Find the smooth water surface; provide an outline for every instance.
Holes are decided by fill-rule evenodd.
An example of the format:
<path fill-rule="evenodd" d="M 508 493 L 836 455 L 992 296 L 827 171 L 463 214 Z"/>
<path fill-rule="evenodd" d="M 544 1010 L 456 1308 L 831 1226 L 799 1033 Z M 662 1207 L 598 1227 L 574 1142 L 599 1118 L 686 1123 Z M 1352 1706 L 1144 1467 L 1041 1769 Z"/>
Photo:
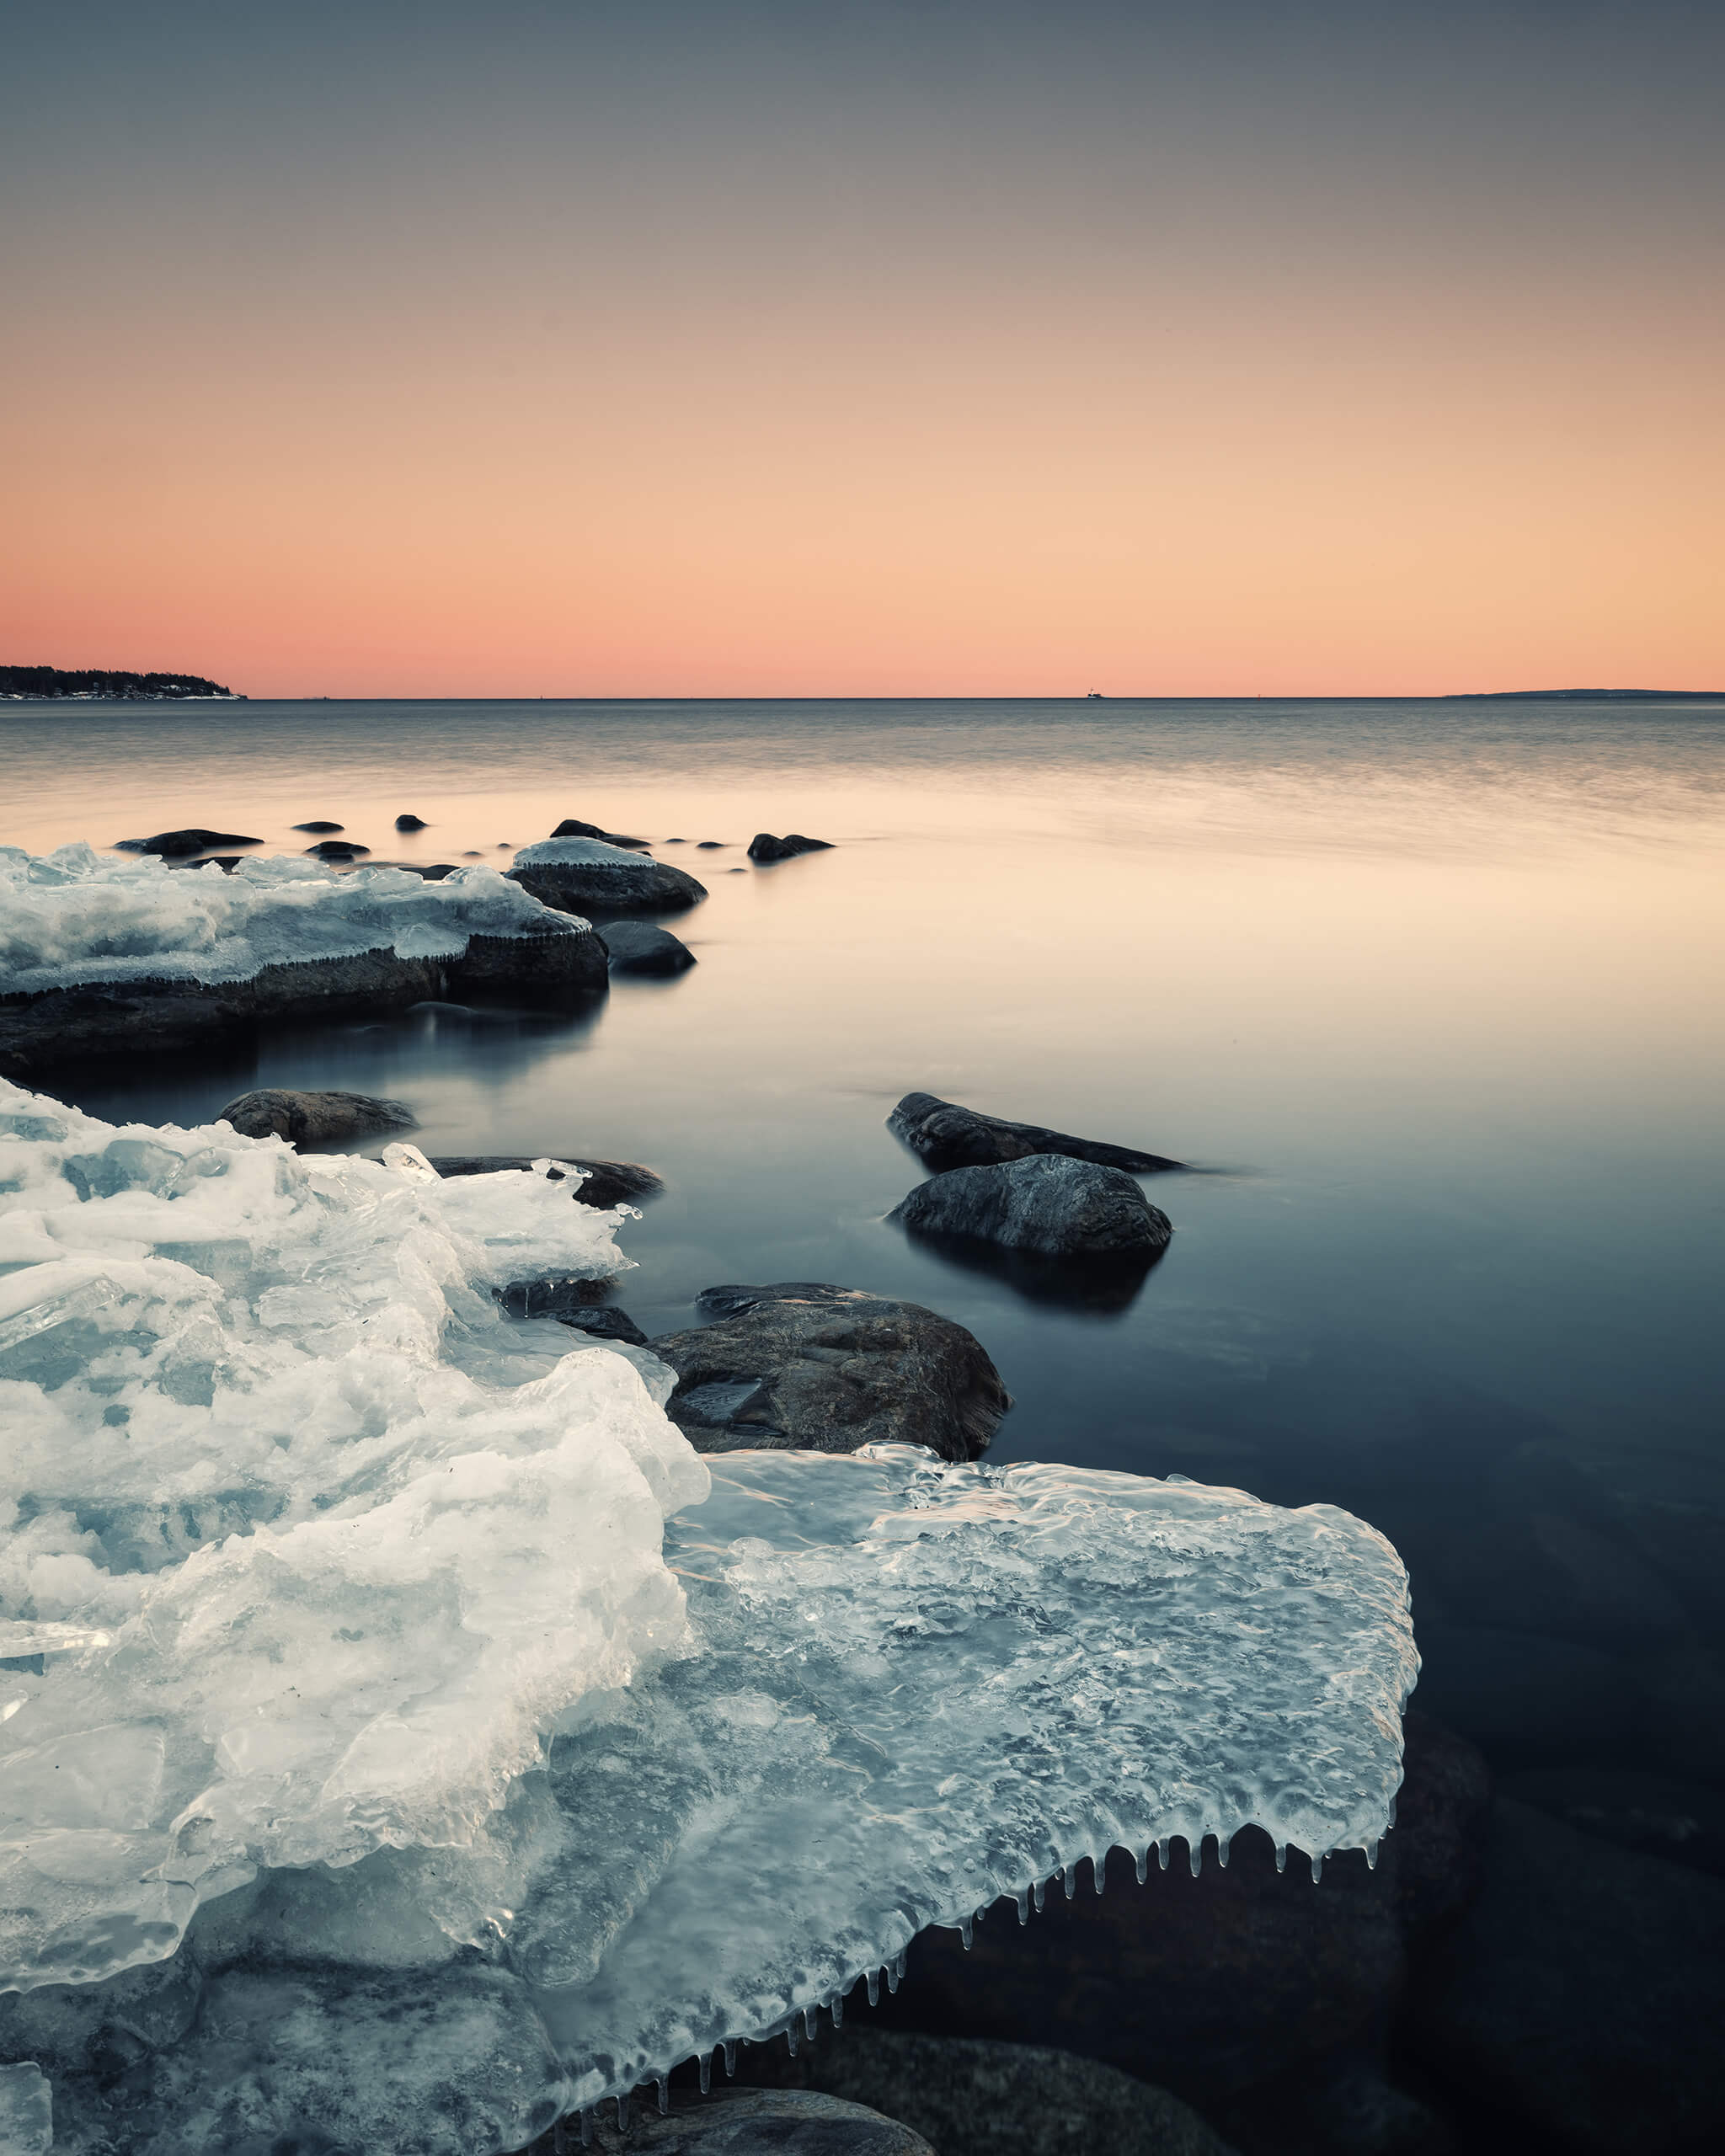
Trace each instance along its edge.
<path fill-rule="evenodd" d="M 1725 1780 L 1725 1449 L 1720 1429 L 1722 705 L 1271 703 L 342 703 L 0 708 L 1 841 L 41 848 L 198 824 L 302 848 L 294 822 L 327 816 L 384 859 L 496 861 L 571 815 L 643 837 L 709 885 L 708 901 L 671 922 L 701 963 L 674 983 L 622 984 L 586 1018 L 437 1008 L 269 1039 L 257 1051 L 67 1074 L 61 1090 L 102 1115 L 200 1121 L 249 1085 L 340 1086 L 409 1100 L 428 1152 L 578 1153 L 648 1161 L 670 1185 L 623 1239 L 642 1263 L 616 1298 L 651 1332 L 687 1323 L 707 1284 L 813 1278 L 914 1297 L 958 1317 L 985 1342 L 1017 1400 L 994 1452 L 1236 1484 L 1274 1501 L 1340 1502 L 1390 1532 L 1413 1566 L 1427 1704 L 1477 1736 L 1506 1769 L 1646 1762 L 1675 1777 Z M 912 1246 L 883 1217 L 923 1172 L 882 1124 L 911 1089 L 1180 1157 L 1199 1171 L 1146 1180 L 1177 1229 L 1170 1252 L 1124 1311 L 1066 1307 Z M 835 851 L 756 869 L 742 849 L 759 829 L 824 836 Z M 430 828 L 398 839 L 400 810 Z"/>

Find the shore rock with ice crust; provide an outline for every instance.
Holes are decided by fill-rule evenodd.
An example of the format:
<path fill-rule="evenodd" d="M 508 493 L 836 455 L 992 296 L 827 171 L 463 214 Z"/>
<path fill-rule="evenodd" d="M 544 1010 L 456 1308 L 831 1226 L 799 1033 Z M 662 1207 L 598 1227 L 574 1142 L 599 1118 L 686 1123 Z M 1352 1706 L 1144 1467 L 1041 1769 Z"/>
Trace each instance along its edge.
<path fill-rule="evenodd" d="M 681 910 L 707 897 L 707 889 L 686 872 L 596 838 L 575 836 L 542 841 L 520 849 L 508 877 L 548 907 L 605 916 Z"/>
<path fill-rule="evenodd" d="M 606 986 L 605 949 L 586 923 L 547 910 L 490 868 L 464 868 L 435 883 L 403 870 L 379 867 L 342 874 L 294 856 L 243 860 L 228 874 L 212 866 L 174 873 L 158 859 L 102 856 L 80 843 L 42 857 L 0 847 L 0 1075 L 22 1077 L 72 1057 L 151 1051 L 248 1027 L 264 1019 L 403 1007 L 416 1001 L 496 989 L 552 1004 Z"/>
<path fill-rule="evenodd" d="M 0 1845 L 0 2065 L 34 2063 L 51 2083 L 57 2156 L 221 2156 L 289 2141 L 476 2156 L 521 2148 L 553 2121 L 731 2038 L 763 2036 L 874 1975 L 931 1924 L 952 1924 L 1108 1847 L 1261 1822 L 1305 1850 L 1359 1845 L 1382 1833 L 1400 1772 L 1399 1711 L 1416 1671 L 1403 1569 L 1381 1535 L 1327 1507 L 1283 1512 L 1235 1492 L 1061 1468 L 946 1466 L 915 1447 L 698 1458 L 662 1413 L 673 1375 L 639 1348 L 575 1348 L 564 1327 L 505 1318 L 490 1290 L 526 1274 L 615 1273 L 615 1226 L 537 1175 L 440 1178 L 409 1145 L 375 1164 L 204 1129 L 115 1126 L 0 1086 L 0 1713 L 7 1717 Z"/>

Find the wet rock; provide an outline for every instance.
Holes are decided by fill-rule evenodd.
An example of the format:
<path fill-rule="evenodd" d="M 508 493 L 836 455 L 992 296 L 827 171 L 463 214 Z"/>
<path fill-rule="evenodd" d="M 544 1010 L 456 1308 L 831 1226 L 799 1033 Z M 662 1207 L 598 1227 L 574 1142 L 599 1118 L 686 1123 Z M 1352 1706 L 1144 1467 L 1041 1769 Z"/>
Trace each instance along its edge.
<path fill-rule="evenodd" d="M 510 1315 L 524 1319 L 551 1318 L 597 1338 L 622 1341 L 639 1348 L 649 1345 L 648 1336 L 625 1312 L 601 1302 L 604 1283 L 578 1279 L 541 1278 L 513 1282 L 497 1292 L 497 1299 Z"/>
<path fill-rule="evenodd" d="M 687 2096 L 675 2100 L 668 2116 L 660 2116 L 649 2103 L 635 2102 L 627 2131 L 618 2130 L 614 2109 L 601 2111 L 593 2129 L 593 2146 L 606 2152 L 642 2152 L 642 2156 L 934 2156 L 927 2143 L 910 2127 L 852 2103 L 814 2091 L 752 2089 L 716 2092 L 709 2097 Z M 548 2136 L 535 2145 L 531 2156 L 550 2156 L 554 2141 Z"/>
<path fill-rule="evenodd" d="M 953 1321 L 920 1306 L 825 1283 L 784 1283 L 768 1287 L 728 1287 L 704 1291 L 698 1306 L 717 1321 L 654 1339 L 653 1351 L 678 1373 L 679 1383 L 666 1411 L 700 1452 L 759 1447 L 849 1452 L 872 1442 L 921 1444 L 948 1460 L 974 1460 L 983 1452 L 1012 1402 L 994 1365 L 975 1337 Z"/>
<path fill-rule="evenodd" d="M 348 862 L 370 854 L 371 849 L 365 846 L 344 840 L 325 839 L 304 850 L 308 855 L 328 863 Z"/>
<path fill-rule="evenodd" d="M 339 833 L 345 828 L 339 823 L 326 819 L 312 819 L 296 824 L 292 828 L 296 831 L 316 835 L 328 835 Z"/>
<path fill-rule="evenodd" d="M 942 2156 L 1230 2156 L 1229 2145 L 1179 2099 L 1097 2061 L 1044 2047 L 927 2036 L 879 2029 L 853 2019 L 789 2057 L 782 2043 L 750 2048 L 739 2054 L 739 2075 L 752 2084 L 817 2089 L 893 2117 L 922 2135 Z"/>
<path fill-rule="evenodd" d="M 412 832 L 428 828 L 425 822 L 413 814 L 403 814 L 397 816 L 394 821 L 394 828 L 399 832 Z"/>
<path fill-rule="evenodd" d="M 890 2026 L 1023 2043 L 1055 2043 L 1167 2088 L 1208 2112 L 1222 2100 L 1308 2067 L 1322 2053 L 1375 2045 L 1406 1977 L 1410 1940 L 1421 1949 L 1460 1920 L 1481 1868 L 1478 1764 L 1461 1772 L 1464 1747 L 1423 1718 L 1410 1715 L 1397 1828 L 1381 1844 L 1375 1870 L 1357 1850 L 1327 1860 L 1319 1885 L 1296 1854 L 1278 1874 L 1269 1839 L 1255 1828 L 1234 1837 L 1226 1869 L 1218 1867 L 1212 1842 L 1194 1879 L 1184 1844 L 1174 1842 L 1166 1872 L 1151 1855 L 1146 1885 L 1137 1885 L 1132 1858 L 1111 1851 L 1100 1897 L 1087 1865 L 1079 1866 L 1071 1899 L 1050 1885 L 1043 1910 L 1022 1928 L 1010 1901 L 994 1904 L 966 1954 L 954 1933 L 931 1929 L 911 1945 L 907 1981 L 879 2009 Z"/>
<path fill-rule="evenodd" d="M 1512 1800 L 1494 1805 L 1484 1889 L 1471 1911 L 1423 1967 L 1407 2020 L 1407 2039 L 1439 2087 L 1471 2103 L 1494 2105 L 1558 2147 L 1596 2156 L 1625 2156 L 1725 2145 L 1725 2048 L 1716 2039 L 1725 2021 L 1725 1883 L 1648 1855 L 1619 1849 Z"/>
<path fill-rule="evenodd" d="M 663 1189 L 663 1179 L 650 1169 L 636 1163 L 576 1159 L 572 1156 L 552 1165 L 550 1180 L 564 1180 L 560 1169 L 566 1165 L 583 1171 L 584 1179 L 574 1184 L 571 1194 L 579 1202 L 606 1211 L 622 1203 L 638 1203 Z M 531 1170 L 536 1163 L 530 1156 L 428 1156 L 439 1176 L 450 1177 L 499 1171 Z"/>
<path fill-rule="evenodd" d="M 612 974 L 670 978 L 696 964 L 695 956 L 681 941 L 664 928 L 642 922 L 612 922 L 602 932 Z"/>
<path fill-rule="evenodd" d="M 116 841 L 117 849 L 170 858 L 184 857 L 222 848 L 259 846 L 264 841 L 256 837 L 194 828 L 157 834 L 146 839 Z"/>
<path fill-rule="evenodd" d="M 577 836 L 541 842 L 521 850 L 507 874 L 544 905 L 565 911 L 601 915 L 649 913 L 686 909 L 707 896 L 706 888 L 685 871 L 591 837 Z"/>
<path fill-rule="evenodd" d="M 1181 1169 L 1184 1164 L 1152 1153 L 1073 1136 L 1041 1127 L 988 1116 L 921 1091 L 904 1096 L 887 1119 L 889 1128 L 912 1150 L 937 1171 L 1005 1163 L 1037 1154 L 1058 1155 L 1139 1174 Z"/>
<path fill-rule="evenodd" d="M 1575 1767 L 1527 1769 L 1503 1780 L 1499 1793 L 1612 1844 L 1725 1877 L 1725 1791 L 1700 1782 L 1680 1780 L 1637 1767 Z"/>
<path fill-rule="evenodd" d="M 889 1217 L 916 1233 L 958 1237 L 1048 1257 L 1161 1254 L 1173 1233 L 1166 1215 L 1149 1203 L 1134 1178 L 1123 1171 L 1055 1155 L 1036 1154 L 1004 1165 L 956 1169 L 937 1176 L 913 1189 Z"/>
<path fill-rule="evenodd" d="M 303 1091 L 270 1088 L 253 1091 L 236 1098 L 221 1111 L 217 1119 L 227 1122 L 238 1134 L 256 1139 L 275 1134 L 295 1145 L 337 1144 L 379 1131 L 414 1129 L 417 1120 L 405 1103 L 340 1091 Z"/>
<path fill-rule="evenodd" d="M 649 842 L 643 838 L 609 832 L 590 824 L 574 819 L 564 819 L 549 835 L 553 839 L 582 837 L 597 840 L 614 846 L 638 848 L 646 846 Z"/>
<path fill-rule="evenodd" d="M 750 858 L 760 863 L 770 863 L 816 851 L 832 850 L 831 843 L 793 833 L 780 837 L 764 832 L 755 835 L 747 849 Z"/>
<path fill-rule="evenodd" d="M 697 842 L 697 850 L 723 850 L 727 842 L 706 841 Z"/>

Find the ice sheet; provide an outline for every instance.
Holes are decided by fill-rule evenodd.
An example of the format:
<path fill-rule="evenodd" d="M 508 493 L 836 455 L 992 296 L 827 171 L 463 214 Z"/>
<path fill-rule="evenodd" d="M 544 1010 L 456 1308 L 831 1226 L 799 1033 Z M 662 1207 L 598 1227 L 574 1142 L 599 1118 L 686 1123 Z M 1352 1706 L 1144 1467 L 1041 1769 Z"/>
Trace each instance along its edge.
<path fill-rule="evenodd" d="M 0 990 L 27 992 L 72 985 L 151 979 L 216 984 L 251 979 L 264 967 L 393 949 L 403 958 L 459 958 L 474 934 L 505 937 L 534 932 L 547 910 L 518 885 L 486 865 L 463 866 L 441 881 L 428 881 L 409 871 L 380 866 L 338 873 L 317 862 L 289 855 L 245 858 L 228 874 L 216 866 L 175 869 L 153 857 L 104 856 L 81 841 L 40 857 L 0 846 Z"/>

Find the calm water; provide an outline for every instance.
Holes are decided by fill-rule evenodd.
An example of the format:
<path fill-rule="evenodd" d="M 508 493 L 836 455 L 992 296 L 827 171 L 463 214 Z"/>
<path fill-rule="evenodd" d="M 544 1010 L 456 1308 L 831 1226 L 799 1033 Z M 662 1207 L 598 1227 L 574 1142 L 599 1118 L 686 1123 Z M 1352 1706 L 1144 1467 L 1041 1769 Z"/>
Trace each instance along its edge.
<path fill-rule="evenodd" d="M 674 984 L 622 985 L 585 1021 L 440 1009 L 265 1041 L 255 1054 L 67 1078 L 65 1092 L 103 1115 L 199 1121 L 249 1085 L 341 1086 L 408 1099 L 428 1151 L 581 1152 L 649 1161 L 670 1184 L 624 1241 L 641 1262 L 617 1298 L 651 1332 L 686 1322 L 708 1283 L 814 1277 L 912 1297 L 951 1313 L 982 1337 L 1017 1400 L 995 1451 L 1236 1483 L 1276 1501 L 1338 1501 L 1385 1527 L 1413 1566 L 1428 1705 L 1478 1737 L 1504 1770 L 1642 1762 L 1684 1780 L 1725 1781 L 1725 1448 L 1720 1433 L 1721 1068 L 1725 707 L 1263 703 L 291 704 L 0 710 L 1 841 L 37 847 L 199 823 L 299 848 L 294 822 L 328 816 L 385 858 L 496 860 L 571 815 L 644 836 L 710 885 L 708 902 L 675 923 L 702 963 Z M 1129 1310 L 1108 1315 L 1052 1306 L 910 1246 L 882 1217 L 922 1173 L 882 1123 L 911 1088 L 1178 1156 L 1204 1171 L 1150 1182 L 1177 1235 Z M 741 850 L 757 829 L 814 832 L 835 851 L 756 871 Z M 403 809 L 431 825 L 409 841 L 391 829 Z"/>

